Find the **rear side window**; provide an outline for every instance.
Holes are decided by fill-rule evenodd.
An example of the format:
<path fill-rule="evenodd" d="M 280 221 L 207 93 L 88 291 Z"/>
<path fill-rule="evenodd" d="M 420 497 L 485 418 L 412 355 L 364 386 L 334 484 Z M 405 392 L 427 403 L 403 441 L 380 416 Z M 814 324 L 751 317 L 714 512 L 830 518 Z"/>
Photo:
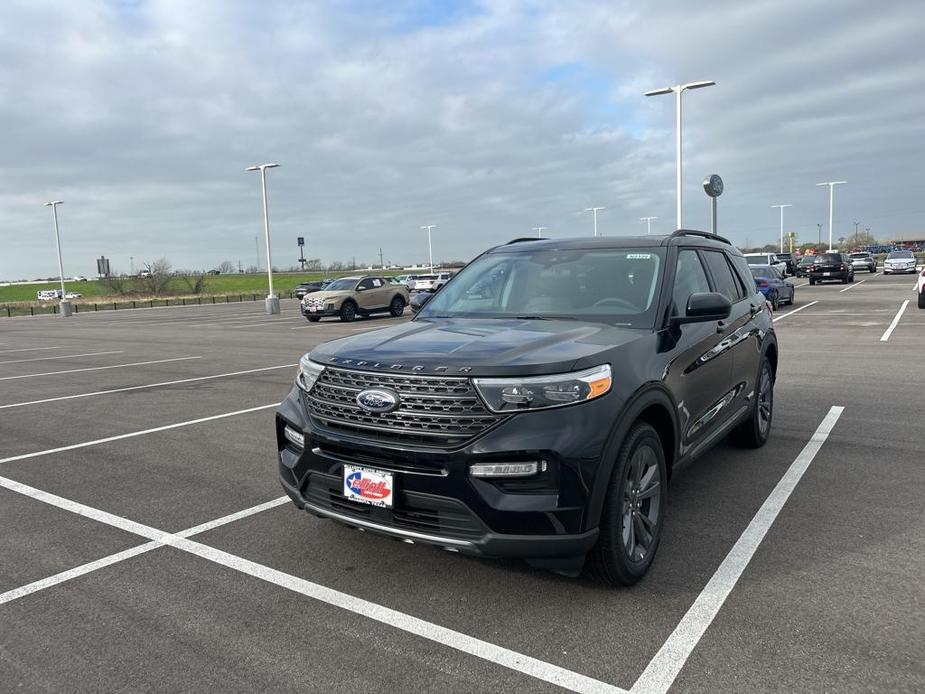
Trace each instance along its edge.
<path fill-rule="evenodd" d="M 690 249 L 683 249 L 678 253 L 673 293 L 672 315 L 685 315 L 688 300 L 692 293 L 705 293 L 711 291 L 707 277 L 697 252 Z"/>
<path fill-rule="evenodd" d="M 726 259 L 725 254 L 719 251 L 704 251 L 704 258 L 715 283 L 715 291 L 726 296 L 733 304 L 745 296 L 741 285 L 733 275 L 733 271 Z"/>
<path fill-rule="evenodd" d="M 826 253 L 820 255 L 816 257 L 816 262 L 823 264 L 831 264 L 838 263 L 842 262 L 842 258 L 840 254 L 834 253 Z"/>

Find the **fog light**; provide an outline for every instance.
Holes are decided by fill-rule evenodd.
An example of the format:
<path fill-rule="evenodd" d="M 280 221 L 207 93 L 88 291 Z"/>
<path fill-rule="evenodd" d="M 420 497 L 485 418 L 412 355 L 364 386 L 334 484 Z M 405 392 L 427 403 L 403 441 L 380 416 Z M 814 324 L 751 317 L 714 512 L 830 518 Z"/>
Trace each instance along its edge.
<path fill-rule="evenodd" d="M 286 425 L 283 433 L 285 438 L 290 442 L 300 449 L 304 448 L 304 435 L 300 432 Z"/>
<path fill-rule="evenodd" d="M 474 464 L 470 466 L 470 476 L 482 478 L 513 477 L 525 477 L 534 475 L 541 471 L 545 471 L 546 467 L 546 462 L 539 463 L 534 461 L 532 462 L 510 463 L 484 463 Z"/>

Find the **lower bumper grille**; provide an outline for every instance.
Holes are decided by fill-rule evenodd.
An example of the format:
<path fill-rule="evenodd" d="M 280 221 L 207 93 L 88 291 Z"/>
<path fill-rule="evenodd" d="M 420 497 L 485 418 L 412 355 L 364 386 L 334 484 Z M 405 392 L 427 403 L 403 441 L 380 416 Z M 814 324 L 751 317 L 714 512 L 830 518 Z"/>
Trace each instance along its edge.
<path fill-rule="evenodd" d="M 488 530 L 467 507 L 459 501 L 411 491 L 397 491 L 396 506 L 392 509 L 376 507 L 352 502 L 342 496 L 343 483 L 340 477 L 313 472 L 309 477 L 303 492 L 305 500 L 314 506 L 346 516 L 402 530 L 408 530 L 424 534 L 460 539 L 474 540 L 485 534 Z"/>

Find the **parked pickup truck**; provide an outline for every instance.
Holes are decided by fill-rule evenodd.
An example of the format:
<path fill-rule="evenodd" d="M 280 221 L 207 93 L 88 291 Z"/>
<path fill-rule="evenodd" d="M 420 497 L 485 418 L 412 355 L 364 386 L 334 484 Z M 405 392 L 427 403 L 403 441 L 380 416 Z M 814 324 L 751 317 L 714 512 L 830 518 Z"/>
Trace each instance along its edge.
<path fill-rule="evenodd" d="M 345 322 L 353 321 L 358 315 L 364 316 L 376 313 L 388 312 L 394 317 L 401 316 L 409 302 L 410 294 L 406 286 L 389 282 L 386 278 L 379 276 L 357 276 L 341 278 L 333 281 L 323 290 L 305 295 L 301 302 L 301 311 L 308 321 L 315 322 L 326 316 L 336 316 Z"/>

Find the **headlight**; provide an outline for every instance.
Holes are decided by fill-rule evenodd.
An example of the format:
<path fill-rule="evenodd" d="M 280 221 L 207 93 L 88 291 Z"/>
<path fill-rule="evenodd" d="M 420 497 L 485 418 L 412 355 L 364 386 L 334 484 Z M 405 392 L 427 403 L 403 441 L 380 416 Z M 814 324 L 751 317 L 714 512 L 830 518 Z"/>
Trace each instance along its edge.
<path fill-rule="evenodd" d="M 310 391 L 325 367 L 310 360 L 308 354 L 301 356 L 299 364 L 299 370 L 296 378 L 296 382 L 299 387 L 306 392 Z"/>
<path fill-rule="evenodd" d="M 508 412 L 558 407 L 590 400 L 604 395 L 610 391 L 612 383 L 611 367 L 607 364 L 576 372 L 546 376 L 519 378 L 475 378 L 472 382 L 492 412 Z"/>

